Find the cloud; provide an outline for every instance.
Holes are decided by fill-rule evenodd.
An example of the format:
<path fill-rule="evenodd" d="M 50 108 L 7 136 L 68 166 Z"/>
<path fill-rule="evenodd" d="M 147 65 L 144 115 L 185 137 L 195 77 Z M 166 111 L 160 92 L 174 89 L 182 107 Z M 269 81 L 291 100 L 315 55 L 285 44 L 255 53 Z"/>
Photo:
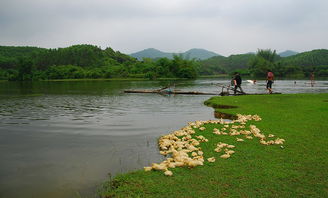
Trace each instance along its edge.
<path fill-rule="evenodd" d="M 258 48 L 273 48 L 279 50 L 291 49 L 299 51 L 310 50 L 316 48 L 325 48 L 328 44 L 327 38 L 328 28 L 328 1 L 324 0 L 286 0 L 282 1 L 266 0 L 143 0 L 73 0 L 69 1 L 63 0 L 1 0 L 0 5 L 0 45 L 29 45 L 45 47 L 65 47 L 73 44 L 88 43 L 104 47 L 111 47 L 126 53 L 137 51 L 150 47 L 154 47 L 164 51 L 184 51 L 194 47 L 209 49 L 221 54 L 240 53 L 254 51 Z"/>

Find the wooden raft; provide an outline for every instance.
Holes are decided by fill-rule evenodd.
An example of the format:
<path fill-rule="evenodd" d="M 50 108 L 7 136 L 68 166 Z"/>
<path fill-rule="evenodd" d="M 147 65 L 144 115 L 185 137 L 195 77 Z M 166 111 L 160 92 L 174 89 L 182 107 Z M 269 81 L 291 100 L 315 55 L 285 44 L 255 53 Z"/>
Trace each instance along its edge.
<path fill-rule="evenodd" d="M 150 93 L 167 94 L 177 94 L 194 95 L 220 95 L 216 93 L 206 93 L 202 92 L 188 91 L 176 91 L 160 90 L 125 90 L 124 93 Z"/>
<path fill-rule="evenodd" d="M 125 90 L 124 93 L 154 93 L 167 95 L 170 94 L 177 94 L 194 95 L 213 95 L 230 96 L 234 96 L 249 95 L 271 95 L 267 93 L 247 93 L 241 94 L 243 93 L 238 93 L 238 90 L 236 95 L 235 94 L 227 93 L 221 94 L 223 93 L 207 93 L 203 92 L 187 91 L 179 91 L 155 90 Z M 280 94 L 282 93 L 276 92 L 272 93 L 273 94 Z"/>

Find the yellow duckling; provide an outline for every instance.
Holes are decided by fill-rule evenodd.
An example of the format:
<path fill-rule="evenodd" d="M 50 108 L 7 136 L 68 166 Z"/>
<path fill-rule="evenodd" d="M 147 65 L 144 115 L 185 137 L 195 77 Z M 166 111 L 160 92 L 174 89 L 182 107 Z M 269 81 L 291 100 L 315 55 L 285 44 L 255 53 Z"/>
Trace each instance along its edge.
<path fill-rule="evenodd" d="M 253 139 L 253 137 L 248 135 L 246 135 L 245 138 L 249 139 Z"/>
<path fill-rule="evenodd" d="M 266 141 L 262 140 L 260 140 L 260 143 L 264 145 L 268 145 L 268 143 Z"/>
<path fill-rule="evenodd" d="M 266 144 L 270 145 L 275 144 L 275 141 L 271 140 L 266 142 L 268 143 Z"/>
<path fill-rule="evenodd" d="M 168 176 L 172 176 L 173 175 L 172 171 L 168 170 L 164 172 L 164 175 Z"/>
<path fill-rule="evenodd" d="M 224 154 L 220 156 L 221 158 L 226 159 L 230 157 L 230 155 L 228 154 Z"/>
<path fill-rule="evenodd" d="M 260 121 L 261 119 L 261 117 L 257 115 L 253 115 L 252 118 L 252 119 L 256 121 Z"/>
<path fill-rule="evenodd" d="M 235 153 L 235 151 L 231 150 L 225 150 L 225 153 L 231 155 Z"/>
<path fill-rule="evenodd" d="M 284 144 L 284 141 L 286 140 L 279 138 L 278 137 L 275 141 L 275 144 Z"/>
<path fill-rule="evenodd" d="M 152 169 L 152 167 L 144 167 L 144 171 L 151 171 Z"/>
<path fill-rule="evenodd" d="M 219 142 L 217 145 L 218 148 L 222 148 L 228 146 L 228 144 Z"/>
<path fill-rule="evenodd" d="M 184 166 L 184 162 L 178 161 L 176 161 L 175 164 L 176 167 L 180 167 Z"/>
<path fill-rule="evenodd" d="M 186 148 L 191 151 L 195 151 L 199 149 L 192 145 L 187 144 L 189 145 L 186 145 Z"/>
<path fill-rule="evenodd" d="M 196 146 L 198 146 L 200 144 L 198 140 L 194 139 L 189 140 L 191 141 L 191 145 Z"/>
<path fill-rule="evenodd" d="M 171 162 L 167 165 L 169 169 L 170 168 L 175 168 L 176 167 L 176 163 L 175 162 Z"/>
<path fill-rule="evenodd" d="M 210 162 L 215 162 L 215 157 L 210 157 L 212 158 L 208 158 L 207 161 Z"/>
<path fill-rule="evenodd" d="M 187 163 L 188 166 L 190 167 L 194 167 L 203 165 L 203 162 L 198 160 L 189 160 Z"/>
<path fill-rule="evenodd" d="M 236 138 L 236 141 L 241 142 L 245 141 L 244 140 L 240 138 Z"/>
<path fill-rule="evenodd" d="M 204 157 L 202 156 L 197 156 L 192 159 L 197 160 L 203 162 L 204 162 Z"/>
<path fill-rule="evenodd" d="M 160 154 L 163 155 L 167 155 L 168 153 L 168 151 L 160 151 Z"/>
<path fill-rule="evenodd" d="M 167 167 L 165 165 L 161 164 L 159 164 L 153 163 L 152 165 L 152 169 L 156 170 L 165 171 L 167 170 Z"/>

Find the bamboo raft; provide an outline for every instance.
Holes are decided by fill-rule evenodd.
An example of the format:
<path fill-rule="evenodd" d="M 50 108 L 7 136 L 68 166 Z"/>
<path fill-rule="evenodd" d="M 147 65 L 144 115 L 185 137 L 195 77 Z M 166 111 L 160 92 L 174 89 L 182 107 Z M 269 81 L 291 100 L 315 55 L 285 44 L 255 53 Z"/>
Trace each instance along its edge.
<path fill-rule="evenodd" d="M 206 93 L 202 92 L 188 91 L 176 91 L 160 90 L 125 90 L 124 93 L 149 93 L 166 94 L 177 94 L 194 95 L 220 95 L 216 93 Z"/>
<path fill-rule="evenodd" d="M 242 93 L 238 91 L 237 90 L 237 94 L 223 93 L 224 92 L 218 93 L 208 93 L 204 92 L 188 91 L 180 91 L 162 90 L 125 90 L 124 93 L 155 93 L 165 95 L 176 94 L 193 95 L 205 95 L 228 96 L 232 96 L 249 95 L 270 95 L 267 93 Z M 271 94 L 280 94 L 282 93 L 275 92 Z"/>
<path fill-rule="evenodd" d="M 220 93 L 214 93 L 191 91 L 186 91 L 170 90 L 171 86 L 167 86 L 160 89 L 152 90 L 125 90 L 124 93 L 155 93 L 163 95 L 177 94 L 192 95 L 203 95 L 230 96 L 250 95 L 268 95 L 268 93 L 247 93 L 236 90 L 236 94 L 231 94 L 230 91 L 234 91 L 234 88 L 230 86 L 227 86 L 222 84 L 218 84 L 222 89 Z M 273 93 L 270 94 L 280 94 L 282 93 L 275 92 Z"/>

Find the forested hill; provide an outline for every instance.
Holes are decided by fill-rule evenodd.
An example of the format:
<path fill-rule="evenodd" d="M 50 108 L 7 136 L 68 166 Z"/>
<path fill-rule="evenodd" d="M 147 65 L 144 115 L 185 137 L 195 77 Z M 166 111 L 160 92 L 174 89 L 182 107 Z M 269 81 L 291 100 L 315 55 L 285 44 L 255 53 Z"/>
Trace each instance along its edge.
<path fill-rule="evenodd" d="M 18 63 L 19 59 L 25 58 L 29 58 L 38 69 L 46 69 L 50 66 L 57 65 L 73 65 L 85 67 L 92 67 L 105 65 L 109 63 L 117 64 L 125 62 L 133 62 L 137 60 L 127 55 L 123 54 L 118 51 L 116 52 L 110 48 L 103 50 L 96 46 L 83 44 L 84 45 L 74 45 L 66 48 L 50 49 L 41 48 L 33 47 L 22 47 L 0 46 L 0 68 L 10 68 L 14 69 Z"/>
<path fill-rule="evenodd" d="M 0 46 L 0 56 L 3 57 L 12 58 L 10 57 L 26 56 L 33 55 L 31 54 L 42 52 L 47 50 L 45 48 L 31 47 L 25 46 L 27 47 L 21 46 L 17 46 L 19 47 L 13 46 Z"/>
<path fill-rule="evenodd" d="M 282 59 L 281 60 L 282 63 L 287 65 L 300 66 L 304 66 L 308 67 L 315 66 L 328 65 L 328 50 L 326 49 L 316 49 L 318 50 L 314 50 L 297 54 L 292 56 L 289 56 Z"/>
<path fill-rule="evenodd" d="M 294 75 L 298 77 L 307 76 L 311 71 L 315 71 L 319 76 L 328 76 L 328 49 L 318 49 L 286 57 L 281 57 L 274 52 L 272 55 L 273 59 L 272 61 L 267 61 L 259 57 L 259 54 L 246 54 L 232 55 L 228 57 L 220 56 L 216 56 L 200 62 L 200 74 L 205 75 L 217 74 L 226 73 L 231 73 L 235 71 L 238 71 L 244 74 L 251 75 L 263 75 L 267 69 L 275 70 L 277 75 L 284 76 L 292 76 Z"/>
<path fill-rule="evenodd" d="M 24 57 L 28 56 L 30 57 L 36 54 L 47 51 L 43 48 L 31 47 L 24 47 L 4 46 L 0 46 L 0 68 L 4 68 L 8 69 L 13 68 L 16 66 L 18 57 Z"/>
<path fill-rule="evenodd" d="M 124 77 L 143 77 L 153 79 L 161 77 L 195 78 L 197 74 L 198 62 L 191 60 L 185 60 L 179 56 L 174 56 L 173 59 L 161 58 L 156 60 L 150 59 L 146 59 L 139 61 L 135 58 L 114 50 L 109 47 L 103 50 L 99 47 L 91 45 L 83 44 L 81 45 L 74 45 L 66 48 L 50 49 L 45 49 L 33 47 L 14 47 L 0 46 L 0 79 L 13 80 L 33 80 L 56 79 L 81 78 L 101 78 Z"/>
<path fill-rule="evenodd" d="M 153 59 L 147 58 L 140 60 L 112 49 L 108 47 L 104 50 L 96 46 L 83 44 L 81 45 L 74 45 L 66 48 L 50 49 L 31 47 L 16 47 L 0 46 L 0 79 L 11 80 L 32 80 L 55 79 L 80 78 L 101 78 L 124 77 L 142 77 L 152 79 L 160 77 L 194 78 L 198 75 L 230 74 L 238 70 L 242 75 L 263 76 L 268 69 L 274 70 L 276 76 L 291 77 L 302 77 L 307 76 L 314 71 L 317 76 L 328 76 L 328 49 L 323 49 L 313 50 L 286 57 L 281 57 L 271 50 L 260 50 L 255 54 L 246 54 L 232 55 L 228 57 L 221 56 L 217 56 L 204 60 L 196 60 L 192 58 L 196 54 L 200 55 L 205 50 L 199 50 L 195 49 L 186 52 L 185 56 L 181 55 L 173 55 L 172 60 L 166 57 Z"/>
<path fill-rule="evenodd" d="M 228 57 L 220 56 L 216 56 L 200 62 L 201 66 L 200 72 L 204 75 L 219 74 L 226 73 L 230 73 L 237 70 L 244 69 L 248 68 L 248 62 L 249 62 L 251 58 L 255 56 L 255 54 L 253 54 L 247 53 L 249 54 L 244 54 L 232 55 Z"/>

